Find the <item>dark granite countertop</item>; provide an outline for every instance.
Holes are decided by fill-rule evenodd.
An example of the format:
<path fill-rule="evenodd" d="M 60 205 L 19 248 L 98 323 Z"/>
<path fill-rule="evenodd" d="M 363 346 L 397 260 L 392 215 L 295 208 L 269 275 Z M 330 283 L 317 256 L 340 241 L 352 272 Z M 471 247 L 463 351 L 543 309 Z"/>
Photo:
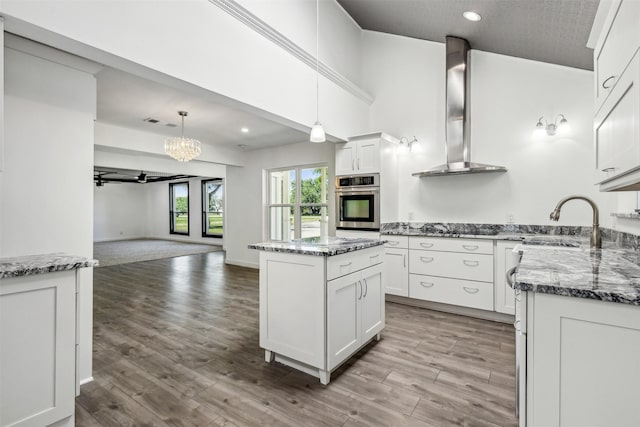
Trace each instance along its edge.
<path fill-rule="evenodd" d="M 46 254 L 25 256 L 9 258 L 0 258 L 0 279 L 17 277 L 63 271 L 74 270 L 80 268 L 97 266 L 99 261 L 82 257 L 70 255 L 63 253 L 53 253 L 51 254 Z"/>
<path fill-rule="evenodd" d="M 588 241 L 580 241 L 580 247 L 575 247 L 575 238 L 571 244 L 558 239 L 554 244 L 529 244 L 525 243 L 517 248 L 523 255 L 514 280 L 514 289 L 583 298 L 636 305 L 640 305 L 640 253 L 632 248 L 609 247 L 602 249 L 590 250 Z"/>
<path fill-rule="evenodd" d="M 361 238 L 348 238 L 327 237 L 323 238 L 306 238 L 283 242 L 266 242 L 247 245 L 251 249 L 255 249 L 264 251 L 289 253 L 318 256 L 333 256 L 368 248 L 382 245 L 387 241 Z"/>

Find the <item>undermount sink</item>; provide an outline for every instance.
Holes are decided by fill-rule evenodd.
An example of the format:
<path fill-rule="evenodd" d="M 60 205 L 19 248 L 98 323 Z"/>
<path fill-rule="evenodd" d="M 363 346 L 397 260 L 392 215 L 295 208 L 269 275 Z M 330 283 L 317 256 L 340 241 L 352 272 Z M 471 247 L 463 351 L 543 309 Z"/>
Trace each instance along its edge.
<path fill-rule="evenodd" d="M 535 237 L 528 237 L 523 240 L 523 245 L 550 246 L 568 248 L 579 248 L 582 246 L 582 242 L 578 238 L 565 236 L 537 236 Z"/>

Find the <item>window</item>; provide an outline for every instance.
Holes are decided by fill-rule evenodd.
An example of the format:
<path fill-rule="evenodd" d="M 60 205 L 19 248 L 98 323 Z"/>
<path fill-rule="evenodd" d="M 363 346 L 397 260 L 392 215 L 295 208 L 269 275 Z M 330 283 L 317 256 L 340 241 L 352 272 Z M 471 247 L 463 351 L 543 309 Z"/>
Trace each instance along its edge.
<path fill-rule="evenodd" d="M 224 185 L 222 179 L 202 180 L 202 237 L 223 237 Z"/>
<path fill-rule="evenodd" d="M 271 240 L 289 240 L 298 238 L 317 237 L 326 237 L 328 233 L 328 166 L 302 166 L 283 170 L 271 170 L 268 175 L 268 205 L 267 209 L 269 228 L 267 237 Z"/>
<path fill-rule="evenodd" d="M 169 183 L 170 207 L 170 233 L 173 234 L 189 235 L 189 182 L 184 182 L 182 183 Z"/>

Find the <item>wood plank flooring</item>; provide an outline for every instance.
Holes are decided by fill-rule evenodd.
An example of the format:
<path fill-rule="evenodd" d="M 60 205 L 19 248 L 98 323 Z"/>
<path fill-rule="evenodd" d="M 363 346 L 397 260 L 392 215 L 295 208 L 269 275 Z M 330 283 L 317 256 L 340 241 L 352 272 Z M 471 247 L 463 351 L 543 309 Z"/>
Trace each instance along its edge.
<path fill-rule="evenodd" d="M 332 375 L 332 383 L 323 387 L 317 379 L 276 363 L 266 364 L 259 346 L 258 319 L 258 275 L 256 270 L 224 265 L 222 252 L 106 267 L 94 270 L 94 381 L 83 386 L 76 402 L 76 426 L 243 426 L 266 425 L 299 426 L 515 426 L 514 407 L 514 332 L 512 326 L 387 302 L 387 325 L 380 342 L 371 344 Z"/>

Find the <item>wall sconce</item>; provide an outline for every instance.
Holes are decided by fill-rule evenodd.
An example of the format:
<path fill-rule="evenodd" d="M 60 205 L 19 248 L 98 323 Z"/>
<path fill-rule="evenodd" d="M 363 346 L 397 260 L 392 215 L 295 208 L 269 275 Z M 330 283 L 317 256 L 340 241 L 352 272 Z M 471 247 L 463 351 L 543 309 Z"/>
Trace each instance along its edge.
<path fill-rule="evenodd" d="M 418 145 L 418 141 L 416 137 L 414 136 L 412 140 L 410 140 L 406 137 L 401 137 L 399 141 L 398 146 L 399 151 L 404 152 L 411 152 L 414 144 Z"/>
<path fill-rule="evenodd" d="M 570 127 L 567 120 L 563 114 L 558 114 L 552 123 L 550 123 L 545 119 L 543 123 L 544 116 L 540 117 L 536 125 L 534 132 L 534 137 L 539 137 L 545 134 L 548 136 L 553 136 L 557 133 L 561 134 L 565 134 L 570 131 Z M 558 118 L 561 118 L 560 122 L 558 124 Z"/>

